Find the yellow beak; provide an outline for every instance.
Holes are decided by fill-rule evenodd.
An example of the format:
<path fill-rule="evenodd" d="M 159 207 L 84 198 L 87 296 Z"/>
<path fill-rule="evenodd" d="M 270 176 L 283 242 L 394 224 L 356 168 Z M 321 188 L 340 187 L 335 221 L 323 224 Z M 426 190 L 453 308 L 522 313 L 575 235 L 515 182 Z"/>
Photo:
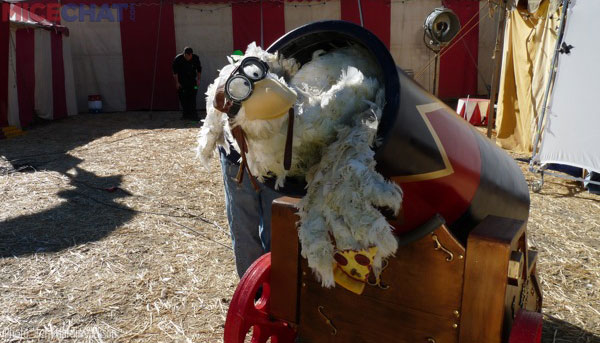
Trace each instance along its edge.
<path fill-rule="evenodd" d="M 248 99 L 243 102 L 242 106 L 244 109 L 246 118 L 250 120 L 260 119 L 265 120 L 274 119 L 285 115 L 294 104 L 297 98 L 296 92 L 275 79 L 267 78 L 254 84 L 254 89 L 252 95 Z"/>

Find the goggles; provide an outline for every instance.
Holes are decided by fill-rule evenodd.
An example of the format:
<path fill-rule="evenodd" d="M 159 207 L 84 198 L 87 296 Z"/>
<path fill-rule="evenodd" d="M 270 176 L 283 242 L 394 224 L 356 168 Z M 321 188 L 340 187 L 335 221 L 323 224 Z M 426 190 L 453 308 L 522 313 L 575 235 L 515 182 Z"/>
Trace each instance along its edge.
<path fill-rule="evenodd" d="M 246 57 L 241 62 L 232 72 L 225 84 L 224 91 L 227 100 L 231 101 L 232 105 L 228 111 L 228 115 L 231 117 L 235 116 L 239 111 L 241 106 L 241 102 L 249 98 L 252 94 L 254 87 L 254 83 L 264 79 L 267 75 L 269 69 L 268 65 L 257 57 Z"/>

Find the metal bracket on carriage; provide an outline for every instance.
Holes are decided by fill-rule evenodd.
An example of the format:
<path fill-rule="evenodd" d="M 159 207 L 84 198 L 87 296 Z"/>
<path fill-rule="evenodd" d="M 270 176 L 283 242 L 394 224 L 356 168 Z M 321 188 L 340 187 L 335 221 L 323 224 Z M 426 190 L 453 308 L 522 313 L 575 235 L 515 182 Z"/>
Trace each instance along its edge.
<path fill-rule="evenodd" d="M 431 236 L 434 243 L 434 250 L 439 250 L 447 254 L 446 261 L 450 262 L 454 260 L 454 255 L 451 251 L 447 249 L 441 244 L 437 235 L 436 234 L 432 234 Z"/>
<path fill-rule="evenodd" d="M 318 311 L 321 316 L 325 321 L 326 324 L 331 327 L 332 331 L 331 330 L 331 335 L 333 336 L 337 335 L 337 329 L 336 327 L 331 320 L 324 312 L 324 306 L 319 305 L 318 307 Z"/>
<path fill-rule="evenodd" d="M 401 234 L 397 234 L 397 239 L 399 247 L 408 245 L 420 239 L 433 232 L 440 227 L 445 224 L 445 219 L 441 215 L 437 213 L 426 222 L 420 226 L 408 232 Z"/>
<path fill-rule="evenodd" d="M 445 224 L 445 219 L 440 214 L 436 214 L 424 224 L 405 234 L 397 236 L 399 246 L 405 246 L 418 240 L 431 233 L 431 237 L 434 244 L 432 248 L 436 251 L 441 251 L 447 255 L 445 259 L 448 262 L 452 262 L 455 258 L 455 254 L 444 246 L 437 235 L 433 232 Z M 459 254 L 457 259 L 464 259 L 463 255 Z"/>
<path fill-rule="evenodd" d="M 362 294 L 366 285 L 377 287 L 384 290 L 390 287 L 382 282 L 381 276 L 389 263 L 383 260 L 383 264 L 379 271 L 374 270 L 373 265 L 373 261 L 377 251 L 377 247 L 372 247 L 366 250 L 340 250 L 335 253 L 334 276 L 336 284 L 358 295 Z M 445 259 L 450 262 L 454 259 L 454 255 L 440 243 L 437 237 L 433 232 L 446 223 L 442 215 L 436 214 L 424 224 L 413 230 L 397 237 L 399 246 L 404 246 L 414 242 L 431 233 L 435 243 L 434 250 L 441 250 L 445 252 L 450 256 Z"/>

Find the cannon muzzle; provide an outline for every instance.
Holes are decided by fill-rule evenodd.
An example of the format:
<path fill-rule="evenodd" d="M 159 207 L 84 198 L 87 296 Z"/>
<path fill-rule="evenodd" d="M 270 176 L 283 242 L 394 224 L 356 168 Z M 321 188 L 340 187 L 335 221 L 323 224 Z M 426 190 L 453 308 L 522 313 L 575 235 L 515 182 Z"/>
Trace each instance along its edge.
<path fill-rule="evenodd" d="M 270 53 L 278 52 L 287 58 L 293 57 L 302 64 L 311 60 L 314 51 L 321 49 L 326 51 L 354 44 L 360 45 L 370 52 L 381 69 L 386 96 L 386 103 L 378 129 L 378 144 L 375 148 L 378 171 L 401 186 L 404 192 L 403 209 L 401 215 L 390 220 L 398 234 L 406 233 L 422 225 L 437 214 L 442 216 L 455 236 L 464 244 L 470 231 L 488 215 L 527 220 L 529 209 L 529 197 L 528 186 L 520 169 L 512 158 L 460 117 L 450 108 L 415 82 L 397 66 L 385 45 L 371 32 L 357 25 L 343 21 L 323 21 L 306 25 L 289 32 L 267 48 Z M 282 192 L 292 195 L 302 195 L 305 185 L 289 180 Z"/>

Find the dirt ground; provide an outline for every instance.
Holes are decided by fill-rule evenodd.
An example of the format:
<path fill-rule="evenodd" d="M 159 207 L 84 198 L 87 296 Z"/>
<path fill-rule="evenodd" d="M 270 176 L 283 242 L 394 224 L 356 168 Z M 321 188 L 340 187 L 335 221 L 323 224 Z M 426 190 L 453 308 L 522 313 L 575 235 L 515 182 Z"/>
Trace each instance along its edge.
<path fill-rule="evenodd" d="M 204 171 L 195 157 L 194 147 L 199 124 L 179 120 L 179 114 L 171 112 L 131 112 L 114 114 L 80 115 L 29 130 L 24 136 L 0 141 L 0 342 L 221 342 L 228 305 L 238 281 L 235 271 L 223 201 L 222 175 L 216 158 Z M 590 195 L 573 183 L 548 177 L 541 193 L 532 193 L 531 217 L 529 223 L 530 243 L 540 251 L 539 269 L 544 293 L 544 342 L 600 342 L 600 197 Z M 536 176 L 526 173 L 530 182 Z M 519 162 L 524 171 L 528 164 Z"/>

